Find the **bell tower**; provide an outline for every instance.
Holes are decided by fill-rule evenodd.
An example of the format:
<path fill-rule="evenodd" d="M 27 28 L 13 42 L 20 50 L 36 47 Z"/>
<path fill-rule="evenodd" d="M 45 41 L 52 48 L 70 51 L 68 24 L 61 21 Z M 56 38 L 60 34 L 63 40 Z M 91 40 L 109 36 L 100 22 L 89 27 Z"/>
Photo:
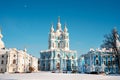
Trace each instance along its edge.
<path fill-rule="evenodd" d="M 56 31 L 54 30 L 53 25 L 53 23 L 50 29 L 49 38 L 49 47 L 47 48 L 52 49 L 58 49 L 69 50 L 69 35 L 68 30 L 65 22 L 64 30 L 62 30 L 60 21 L 60 17 L 58 17 L 58 19 Z"/>
<path fill-rule="evenodd" d="M 49 42 L 48 40 L 49 44 L 47 45 L 49 45 L 48 49 L 54 49 L 55 47 L 55 45 L 54 41 L 55 37 L 53 25 L 52 23 L 49 35 Z"/>
<path fill-rule="evenodd" d="M 64 46 L 65 44 L 64 48 L 65 50 L 69 50 L 69 35 L 68 30 L 66 26 L 66 22 L 65 24 L 64 31 Z"/>

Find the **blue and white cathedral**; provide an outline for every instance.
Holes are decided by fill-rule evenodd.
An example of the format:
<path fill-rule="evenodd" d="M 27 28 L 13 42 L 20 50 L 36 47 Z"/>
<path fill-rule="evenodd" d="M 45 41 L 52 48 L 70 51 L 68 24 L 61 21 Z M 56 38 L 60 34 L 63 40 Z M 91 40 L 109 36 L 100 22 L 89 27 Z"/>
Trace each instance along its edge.
<path fill-rule="evenodd" d="M 52 24 L 49 34 L 48 46 L 48 50 L 41 51 L 40 54 L 40 70 L 45 71 L 51 71 L 55 70 L 53 71 L 58 70 L 62 71 L 66 70 L 64 71 L 69 71 L 76 70 L 77 68 L 77 52 L 72 50 L 70 50 L 69 45 L 70 45 L 69 42 L 69 35 L 68 30 L 66 25 L 65 23 L 64 29 L 63 31 L 61 25 L 60 21 L 60 17 L 58 17 L 57 28 L 55 32 L 53 25 L 54 24 Z"/>

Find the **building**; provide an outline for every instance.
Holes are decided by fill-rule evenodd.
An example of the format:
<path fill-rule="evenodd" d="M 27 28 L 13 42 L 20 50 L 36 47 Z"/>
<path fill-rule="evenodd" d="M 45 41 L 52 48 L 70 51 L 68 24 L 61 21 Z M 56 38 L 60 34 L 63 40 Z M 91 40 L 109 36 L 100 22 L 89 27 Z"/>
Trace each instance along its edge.
<path fill-rule="evenodd" d="M 101 49 L 95 49 L 97 50 L 91 49 L 90 50 L 86 55 L 85 53 L 84 57 L 85 65 L 84 63 L 85 68 L 85 72 L 88 73 L 104 73 L 102 72 L 108 73 L 106 72 L 111 73 L 118 73 L 118 64 L 116 62 L 116 58 L 114 54 L 113 56 L 113 52 L 112 49 L 106 50 L 104 47 L 103 49 L 99 50 Z"/>
<path fill-rule="evenodd" d="M 8 48 L 10 49 L 5 48 L 4 43 L 2 40 L 2 36 L 3 37 L 0 31 L 0 73 L 8 72 L 8 73 L 23 72 L 30 72 L 30 68 L 31 66 L 34 70 L 34 72 L 38 71 L 38 59 L 37 58 L 32 56 L 29 54 L 28 54 L 26 49 L 22 50 L 18 50 L 15 48 Z"/>
<path fill-rule="evenodd" d="M 84 63 L 85 65 L 84 59 L 84 55 L 81 55 L 78 59 L 78 72 L 80 73 L 84 73 L 85 72 L 85 68 Z"/>
<path fill-rule="evenodd" d="M 89 73 L 99 73 L 103 72 L 108 73 L 120 73 L 120 45 L 119 36 L 117 31 L 116 28 L 114 28 L 112 33 L 114 33 L 114 36 L 112 36 L 116 39 L 114 41 L 116 48 L 111 48 L 107 49 L 105 48 L 99 49 L 93 50 L 95 49 L 90 49 L 90 51 L 86 54 L 82 55 L 78 60 L 78 63 L 81 64 L 82 64 L 82 65 L 82 66 L 80 65 L 79 71 L 81 71 L 81 67 L 83 68 L 84 70 L 84 72 Z M 84 64 L 81 63 L 83 62 L 83 61 L 80 60 L 83 59 L 84 56 L 84 59 Z"/>
<path fill-rule="evenodd" d="M 60 21 L 60 17 L 58 17 L 57 30 L 55 31 L 53 27 L 53 23 L 51 29 L 50 28 L 49 39 L 48 50 L 41 51 L 40 54 L 40 69 L 46 71 L 58 70 L 63 71 L 63 70 L 67 71 L 76 70 L 77 66 L 77 52 L 69 49 L 69 35 L 68 30 L 66 26 L 66 23 L 63 31 L 61 25 Z"/>

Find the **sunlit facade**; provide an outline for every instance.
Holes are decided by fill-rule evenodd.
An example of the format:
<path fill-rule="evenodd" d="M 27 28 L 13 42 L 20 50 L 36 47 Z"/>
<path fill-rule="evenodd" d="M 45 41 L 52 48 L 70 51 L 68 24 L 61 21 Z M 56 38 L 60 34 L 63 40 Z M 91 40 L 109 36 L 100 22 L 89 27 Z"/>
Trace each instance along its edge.
<path fill-rule="evenodd" d="M 34 72 L 37 72 L 38 70 L 38 58 L 31 56 L 33 55 L 28 54 L 26 49 L 22 50 L 18 50 L 15 48 L 8 48 L 10 49 L 5 48 L 4 44 L 2 40 L 2 36 L 3 37 L 1 33 L 0 34 L 0 73 L 2 73 L 6 72 L 10 73 L 21 72 L 19 73 L 26 72 L 30 72 L 30 67 L 34 68 Z"/>

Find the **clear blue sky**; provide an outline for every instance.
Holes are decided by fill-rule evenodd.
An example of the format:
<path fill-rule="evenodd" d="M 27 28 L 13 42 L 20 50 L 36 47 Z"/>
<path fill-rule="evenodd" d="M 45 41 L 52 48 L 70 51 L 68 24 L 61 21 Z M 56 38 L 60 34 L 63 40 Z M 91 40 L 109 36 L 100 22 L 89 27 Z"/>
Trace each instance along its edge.
<path fill-rule="evenodd" d="M 0 0 L 0 26 L 2 29 L 2 34 L 4 35 L 3 40 L 5 42 L 5 46 L 8 48 L 13 48 L 15 47 L 19 49 L 24 49 L 25 46 L 27 48 L 29 53 L 39 58 L 39 54 L 40 50 L 44 50 L 48 49 L 48 34 L 51 26 L 51 22 L 53 22 L 55 28 L 56 28 L 57 18 L 59 15 L 61 18 L 61 23 L 63 28 L 64 28 L 64 24 L 66 21 L 70 36 L 70 48 L 73 50 L 77 50 L 78 54 L 78 55 L 86 53 L 91 47 L 93 48 L 97 48 L 101 45 L 104 38 L 103 36 L 108 33 L 116 26 L 119 32 L 120 32 L 120 0 Z"/>

